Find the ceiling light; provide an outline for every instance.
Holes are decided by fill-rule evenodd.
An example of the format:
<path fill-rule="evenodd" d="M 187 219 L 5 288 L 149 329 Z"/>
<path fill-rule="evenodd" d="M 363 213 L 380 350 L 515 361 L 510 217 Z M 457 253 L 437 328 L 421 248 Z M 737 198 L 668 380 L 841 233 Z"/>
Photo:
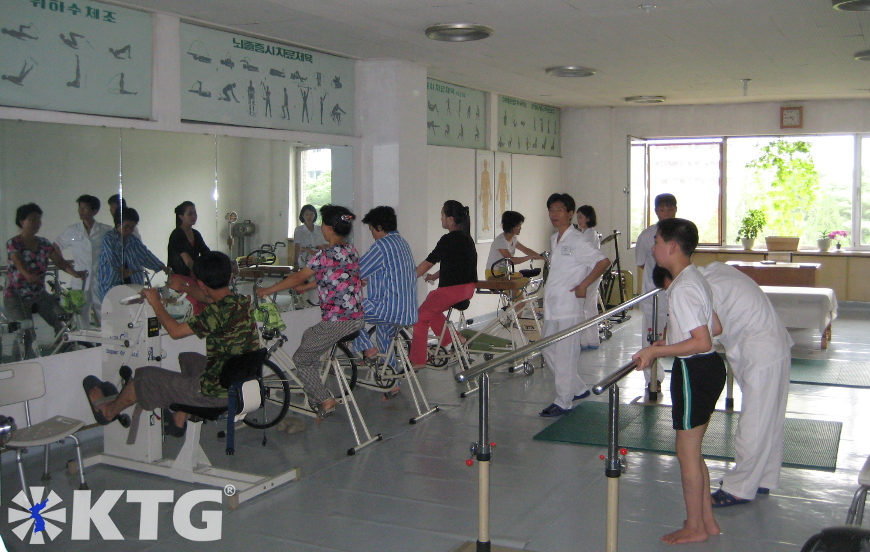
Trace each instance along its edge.
<path fill-rule="evenodd" d="M 832 0 L 832 5 L 834 9 L 846 11 L 870 11 L 870 0 Z"/>
<path fill-rule="evenodd" d="M 556 66 L 547 68 L 545 71 L 548 75 L 558 77 L 586 77 L 594 75 L 597 71 L 595 69 L 574 65 L 564 65 L 562 66 Z"/>
<path fill-rule="evenodd" d="M 651 4 L 643 4 L 638 6 L 638 8 L 643 10 L 645 13 L 649 14 L 652 10 L 656 8 L 658 6 Z"/>
<path fill-rule="evenodd" d="M 870 61 L 870 50 L 863 50 L 865 51 L 856 52 L 854 55 L 854 59 L 860 61 Z"/>
<path fill-rule="evenodd" d="M 493 29 L 483 25 L 467 23 L 453 23 L 449 24 L 437 24 L 426 28 L 425 33 L 428 38 L 435 40 L 454 42 L 474 41 L 484 39 L 490 36 L 494 33 Z"/>
<path fill-rule="evenodd" d="M 665 101 L 667 97 L 661 96 L 657 96 L 646 95 L 642 96 L 636 96 L 626 97 L 625 102 L 644 104 L 650 104 L 661 103 Z"/>

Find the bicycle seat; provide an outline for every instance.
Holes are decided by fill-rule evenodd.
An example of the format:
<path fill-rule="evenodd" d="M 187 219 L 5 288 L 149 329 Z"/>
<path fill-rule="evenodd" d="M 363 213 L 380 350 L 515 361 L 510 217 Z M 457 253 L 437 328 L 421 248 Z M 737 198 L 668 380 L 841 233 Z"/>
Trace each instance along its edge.
<path fill-rule="evenodd" d="M 347 343 L 356 339 L 359 335 L 360 331 L 359 330 L 351 334 L 345 336 L 340 339 L 339 339 L 338 343 L 343 343 L 341 344 Z"/>
<path fill-rule="evenodd" d="M 532 269 L 523 269 L 518 272 L 524 277 L 531 278 L 538 276 L 541 272 L 541 268 L 534 268 Z"/>
<path fill-rule="evenodd" d="M 463 300 L 451 306 L 451 309 L 454 309 L 459 311 L 463 311 L 467 309 L 470 305 L 470 300 Z"/>

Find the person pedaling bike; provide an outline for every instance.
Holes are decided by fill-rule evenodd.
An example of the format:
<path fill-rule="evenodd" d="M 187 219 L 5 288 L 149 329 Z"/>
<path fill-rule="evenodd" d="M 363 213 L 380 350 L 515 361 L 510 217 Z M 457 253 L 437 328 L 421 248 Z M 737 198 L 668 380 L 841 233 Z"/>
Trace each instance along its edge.
<path fill-rule="evenodd" d="M 101 302 L 109 290 L 118 285 L 129 283 L 144 285 L 146 280 L 142 269 L 160 270 L 169 275 L 170 269 L 159 260 L 134 234 L 139 220 L 139 213 L 134 208 L 126 208 L 115 212 L 114 217 L 115 229 L 107 233 L 104 237 L 100 252 L 98 277 L 98 291 Z"/>
<path fill-rule="evenodd" d="M 96 421 L 103 426 L 110 423 L 127 408 L 135 404 L 145 410 L 164 409 L 164 429 L 167 434 L 181 438 L 185 433 L 188 414 L 184 412 L 170 412 L 169 407 L 172 403 L 203 407 L 225 407 L 228 403 L 228 390 L 220 385 L 220 376 L 225 363 L 232 357 L 257 350 L 260 346 L 258 330 L 251 314 L 251 301 L 249 297 L 233 294 L 229 287 L 232 274 L 232 264 L 227 254 L 214 251 L 205 253 L 194 263 L 193 272 L 199 288 L 211 301 L 200 314 L 194 315 L 184 323 L 177 322 L 163 305 L 157 288 L 144 288 L 141 293 L 153 309 L 156 317 L 172 339 L 180 339 L 192 335 L 206 340 L 206 356 L 192 352 L 179 353 L 180 372 L 153 366 L 146 366 L 135 369 L 133 377 L 118 394 L 113 384 L 101 381 L 94 375 L 85 377 L 83 384 Z"/>
<path fill-rule="evenodd" d="M 376 243 L 360 258 L 360 276 L 366 284 L 367 296 L 364 300 L 365 322 L 375 326 L 375 345 L 367 332 L 362 332 L 352 345 L 353 350 L 362 353 L 365 361 L 371 365 L 376 364 L 378 352 L 387 353 L 399 326 L 411 325 L 417 321 L 416 267 L 410 247 L 397 230 L 397 218 L 394 208 L 387 206 L 379 206 L 369 211 L 361 221 L 368 226 Z M 389 364 L 395 366 L 395 359 L 390 357 Z"/>
<path fill-rule="evenodd" d="M 319 293 L 322 321 L 304 331 L 300 345 L 292 357 L 312 410 L 318 412 L 318 420 L 330 415 L 334 412 L 337 402 L 321 380 L 321 356 L 342 338 L 360 330 L 364 327 L 364 317 L 360 271 L 359 256 L 355 248 L 345 241 L 352 231 L 352 225 L 355 215 L 342 206 L 324 205 L 320 211 L 322 220 L 321 231 L 328 245 L 325 249 L 317 251 L 304 268 L 269 287 L 257 289 L 257 294 L 261 299 L 276 292 L 292 288 L 300 293 L 316 287 Z M 315 281 L 305 283 L 313 275 Z"/>
<path fill-rule="evenodd" d="M 197 214 L 195 204 L 190 201 L 184 201 L 175 208 L 176 227 L 169 236 L 167 262 L 172 272 L 169 282 L 169 287 L 180 293 L 186 293 L 193 310 L 193 314 L 200 314 L 210 301 L 197 285 L 196 280 L 192 275 L 192 268 L 196 260 L 203 254 L 210 251 L 199 232 L 193 228 L 197 220 Z"/>

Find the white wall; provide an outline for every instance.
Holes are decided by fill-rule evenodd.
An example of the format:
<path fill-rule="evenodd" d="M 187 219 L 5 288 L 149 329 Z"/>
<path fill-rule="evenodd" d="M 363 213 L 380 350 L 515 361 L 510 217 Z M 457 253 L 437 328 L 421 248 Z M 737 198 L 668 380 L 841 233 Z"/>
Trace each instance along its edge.
<path fill-rule="evenodd" d="M 766 135 L 823 134 L 870 132 L 870 100 L 845 100 L 841 101 L 801 101 L 804 108 L 804 125 L 803 129 L 783 130 L 779 128 L 780 103 L 759 103 L 695 106 L 653 106 L 614 108 L 595 108 L 562 110 L 563 186 L 581 203 L 588 203 L 597 209 L 599 231 L 605 234 L 615 228 L 623 232 L 621 243 L 624 269 L 635 271 L 633 250 L 625 250 L 632 236 L 627 236 L 628 195 L 624 192 L 628 186 L 628 136 L 645 138 Z M 605 246 L 604 252 L 612 255 L 612 250 Z M 680 212 L 681 216 L 690 217 L 690 213 Z"/>

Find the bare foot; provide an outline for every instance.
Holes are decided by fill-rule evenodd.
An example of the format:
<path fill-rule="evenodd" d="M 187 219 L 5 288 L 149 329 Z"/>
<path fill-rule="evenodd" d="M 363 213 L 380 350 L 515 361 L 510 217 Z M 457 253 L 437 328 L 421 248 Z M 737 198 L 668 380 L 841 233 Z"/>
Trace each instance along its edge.
<path fill-rule="evenodd" d="M 704 520 L 704 527 L 706 531 L 709 535 L 713 536 L 721 534 L 721 530 L 714 518 L 713 519 L 711 520 Z"/>
<path fill-rule="evenodd" d="M 104 417 L 110 418 L 107 414 L 106 409 L 109 403 L 109 401 L 99 405 L 94 404 L 105 398 L 105 396 L 99 386 L 95 386 L 88 391 L 88 397 L 91 403 L 93 408 L 100 412 Z"/>
<path fill-rule="evenodd" d="M 703 527 L 691 528 L 684 523 L 683 529 L 665 535 L 660 539 L 667 544 L 678 544 L 698 542 L 702 542 L 707 540 L 709 536 L 708 532 Z"/>
<path fill-rule="evenodd" d="M 336 407 L 338 403 L 333 397 L 322 402 L 319 406 L 317 410 L 317 415 L 316 422 L 319 424 L 325 418 L 334 413 Z"/>

